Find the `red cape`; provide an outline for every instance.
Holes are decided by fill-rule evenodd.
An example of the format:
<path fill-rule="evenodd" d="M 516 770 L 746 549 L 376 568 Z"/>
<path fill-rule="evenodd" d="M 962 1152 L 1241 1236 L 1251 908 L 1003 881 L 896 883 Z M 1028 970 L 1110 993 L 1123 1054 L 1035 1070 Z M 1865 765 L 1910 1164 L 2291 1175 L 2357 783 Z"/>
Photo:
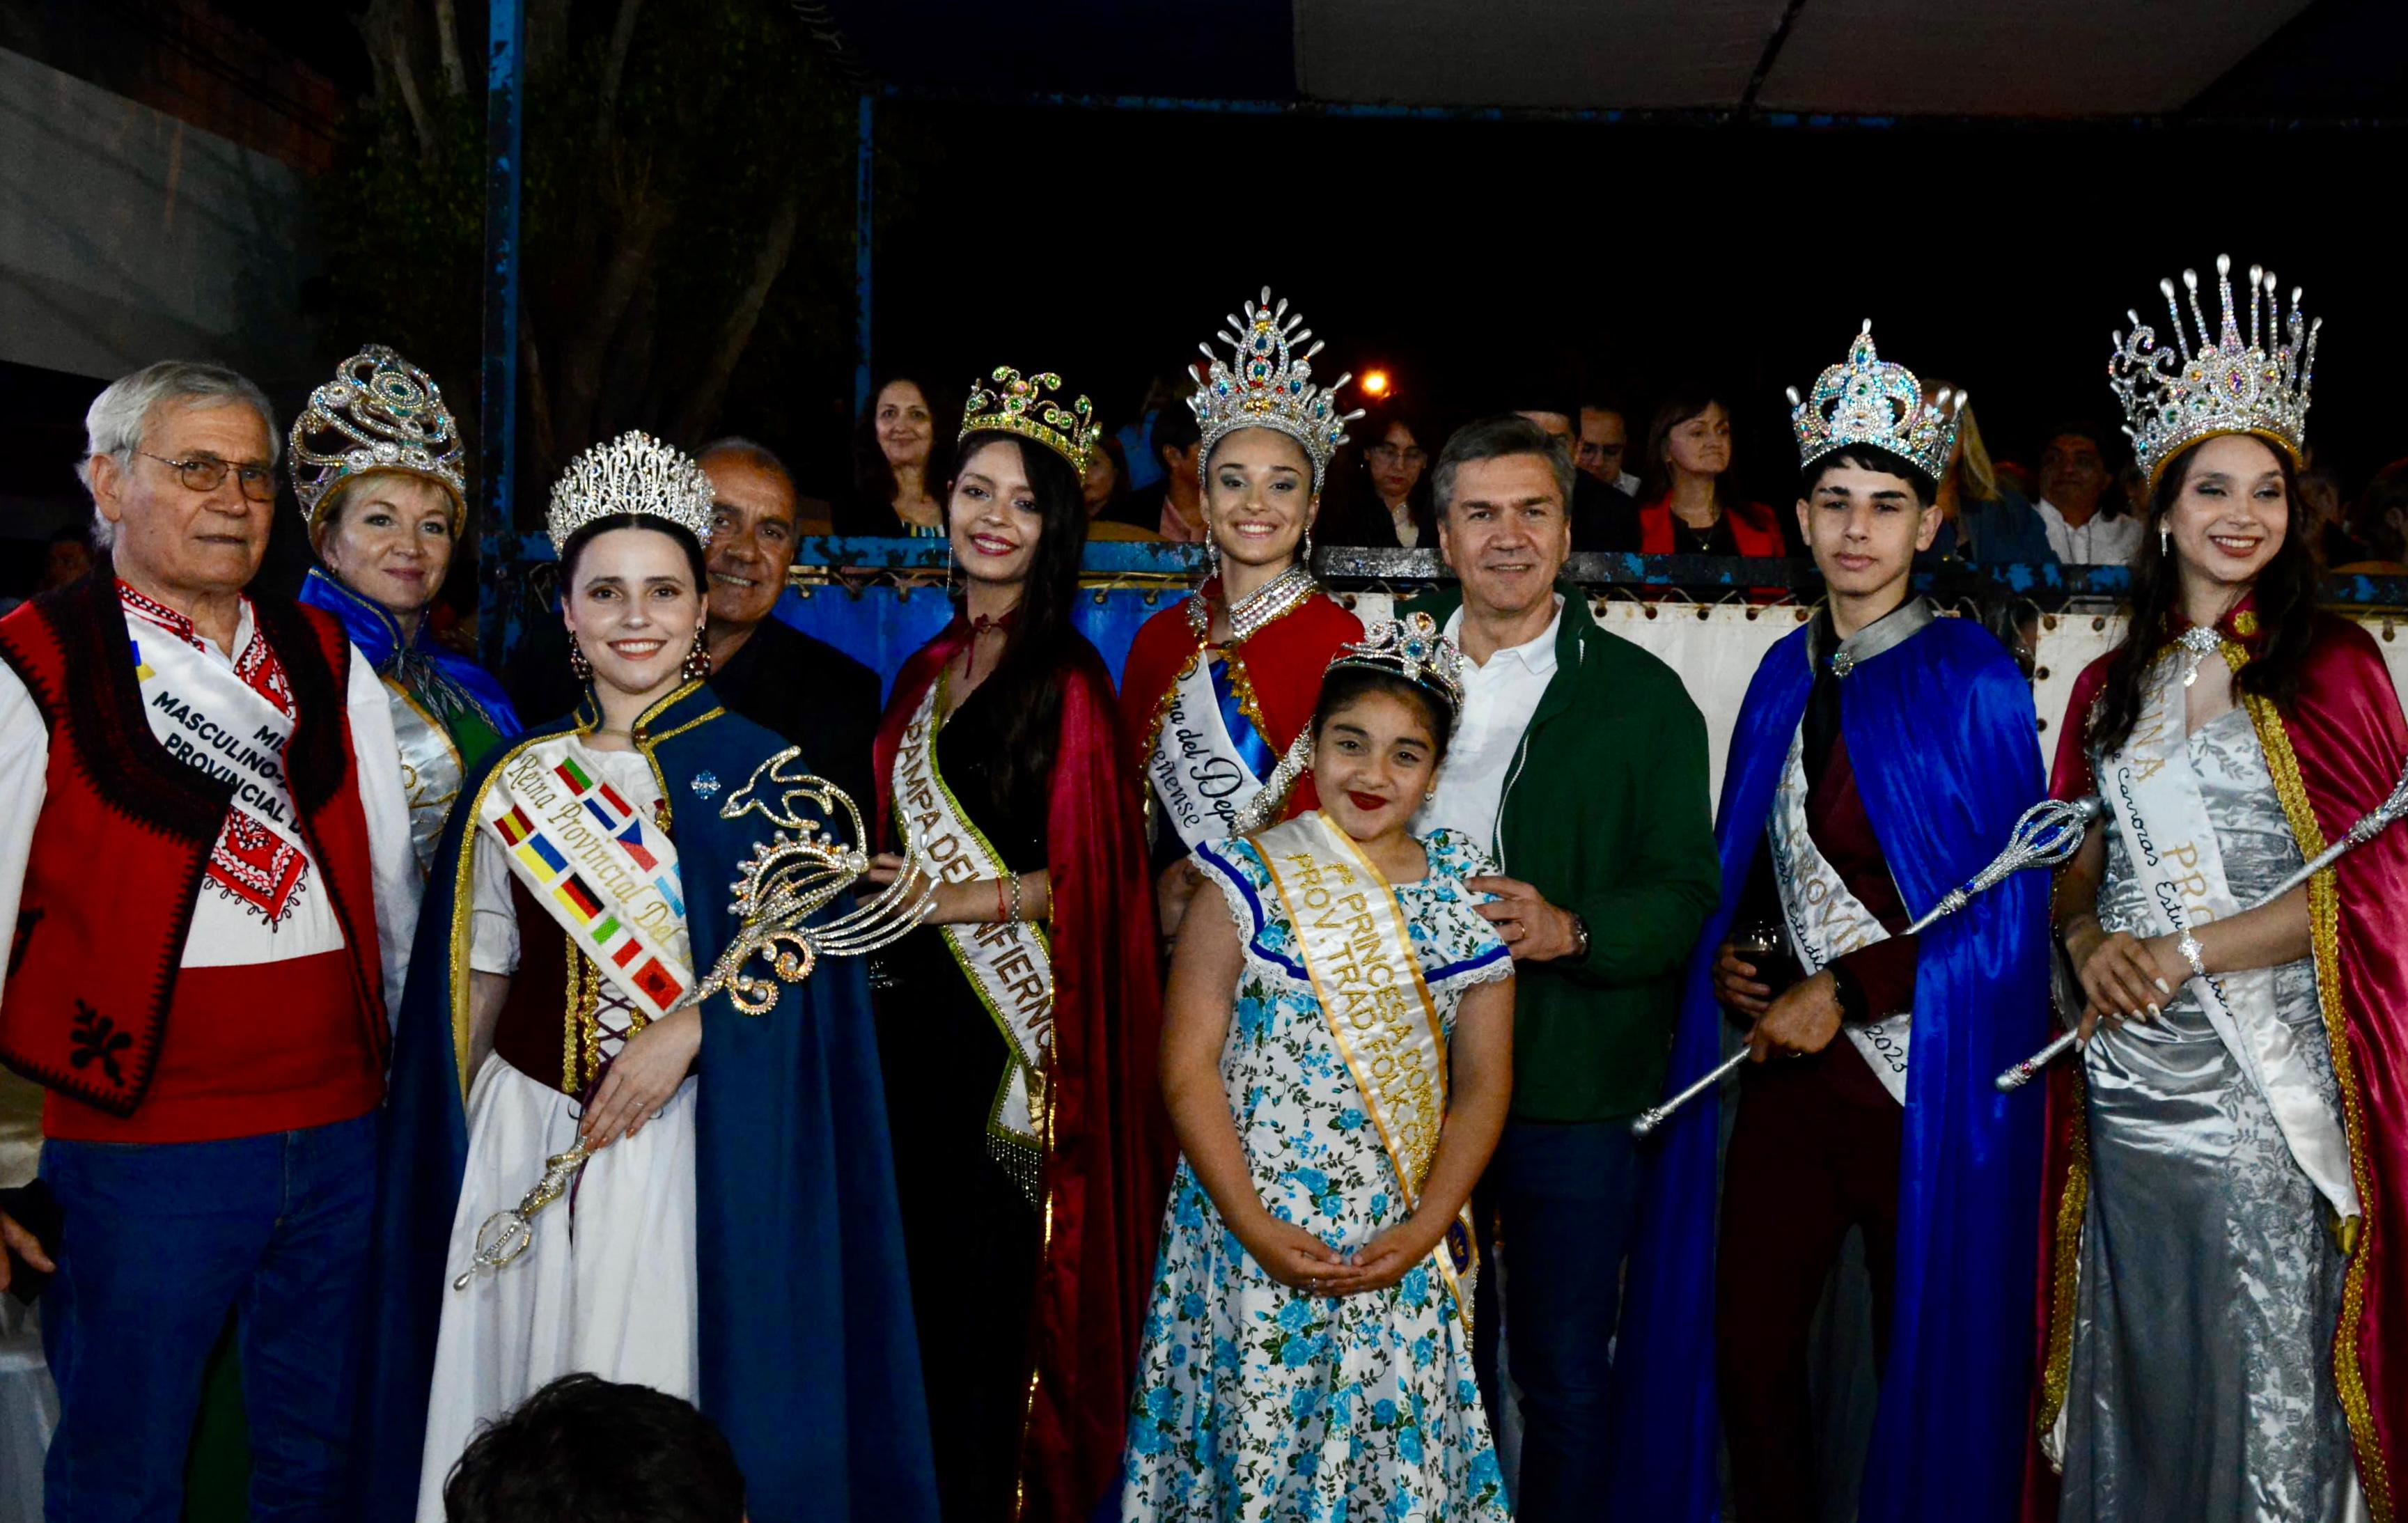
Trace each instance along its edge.
<path fill-rule="evenodd" d="M 1310 724 L 1326 668 L 1342 645 L 1361 641 L 1365 633 L 1358 617 L 1318 590 L 1298 606 L 1245 639 L 1223 648 L 1240 700 L 1276 754 L 1283 753 Z M 1151 617 L 1139 630 L 1124 670 L 1120 704 L 1121 726 L 1128 764 L 1141 787 L 1173 686 L 1204 648 L 1191 627 L 1185 598 Z M 1288 800 L 1286 818 L 1319 807 L 1310 773 L 1300 777 Z M 1210 607 L 1222 601 L 1218 577 L 1209 580 L 1196 595 Z"/>
<path fill-rule="evenodd" d="M 1054 1027 L 1044 1208 L 1047 1229 L 1028 1321 L 1033 1387 L 1020 1439 L 1021 1519 L 1082 1523 L 1119 1485 L 1124 1432 L 1175 1151 L 1160 1094 L 1157 1066 L 1162 985 L 1136 790 L 1123 763 L 1110 676 L 1092 645 L 1073 635 L 1059 671 L 1060 727 L 1050 786 L 1047 835 Z M 968 624 L 958 616 L 900 671 L 875 743 L 881 840 L 894 841 L 890 780 L 901 734 L 938 672 L 968 637 Z"/>
<path fill-rule="evenodd" d="M 2408 1500 L 2408 1244 L 2391 1237 L 2408 1230 L 2408 947 L 2399 906 L 2408 903 L 2408 830 L 2394 827 L 2349 854 L 2310 883 L 2312 934 L 2329 1031 L 2338 1024 L 2346 1040 L 2333 1048 L 2354 1172 L 2365 1213 L 2330 1352 L 2333 1377 L 2351 1428 L 2358 1468 L 2373 1523 L 2398 1523 Z M 2317 854 L 2387 797 L 2408 760 L 2408 721 L 2375 642 L 2358 625 L 2318 612 L 2300 694 L 2289 711 L 2257 714 L 2261 741 L 2303 854 Z M 2065 1398 L 2072 1308 L 2056 1303 L 2071 1290 L 2088 1162 L 2079 1064 L 2060 1063 L 2051 1071 L 2039 1284 L 2042 1380 L 2034 1436 Z M 2112 654 L 2092 663 L 2076 682 L 2061 735 L 2051 790 L 2057 798 L 2076 798 L 2097 791 L 2083 738 Z M 2028 1460 L 2025 1516 L 2036 1523 L 2056 1517 L 2058 1484 L 2034 1442 Z M 2226 635 L 2254 653 L 2263 642 L 2246 599 L 2226 619 Z"/>

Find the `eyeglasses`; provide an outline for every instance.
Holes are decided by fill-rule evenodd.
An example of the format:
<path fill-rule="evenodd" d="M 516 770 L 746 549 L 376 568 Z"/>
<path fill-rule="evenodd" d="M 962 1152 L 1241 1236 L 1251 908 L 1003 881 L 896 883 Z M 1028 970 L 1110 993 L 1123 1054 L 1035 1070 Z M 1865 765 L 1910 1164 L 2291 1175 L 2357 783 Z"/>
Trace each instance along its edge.
<path fill-rule="evenodd" d="M 205 495 L 215 491 L 222 484 L 230 471 L 236 476 L 241 495 L 250 501 L 260 503 L 273 502 L 276 493 L 274 469 L 272 466 L 230 463 L 208 455 L 178 460 L 141 451 L 134 452 L 169 467 L 188 490 Z"/>
<path fill-rule="evenodd" d="M 1384 442 L 1369 446 L 1366 452 L 1367 456 L 1389 464 L 1402 464 L 1416 465 L 1426 462 L 1428 457 L 1426 452 L 1417 447 L 1401 447 Z"/>

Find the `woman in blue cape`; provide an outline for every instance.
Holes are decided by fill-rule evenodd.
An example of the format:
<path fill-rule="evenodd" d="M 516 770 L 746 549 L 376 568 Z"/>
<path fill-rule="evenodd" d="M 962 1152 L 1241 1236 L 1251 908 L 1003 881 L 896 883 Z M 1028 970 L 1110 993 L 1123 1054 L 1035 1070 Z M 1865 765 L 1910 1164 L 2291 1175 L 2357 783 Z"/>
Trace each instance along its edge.
<path fill-rule="evenodd" d="M 397 1035 L 380 1169 L 358 1516 L 440 1520 L 445 1479 L 475 1428 L 573 1370 L 692 1399 L 727 1434 L 745 1474 L 754 1523 L 829 1518 L 934 1519 L 926 1425 L 867 990 L 857 961 L 829 957 L 798 983 L 767 982 L 774 1002 L 760 1011 L 691 994 L 739 929 L 730 901 L 757 848 L 827 828 L 847 846 L 857 826 L 796 792 L 809 764 L 766 729 L 724 711 L 706 683 L 701 541 L 710 526 L 712 489 L 693 461 L 637 433 L 580 455 L 554 490 L 549 528 L 561 553 L 564 613 L 587 694 L 576 712 L 494 751 L 470 773 L 437 846 Z M 479 1228 L 526 1194 L 552 1158 L 580 1145 L 593 1155 L 558 1202 L 530 1218 L 533 1241 L 514 1263 L 479 1267 Z"/>
<path fill-rule="evenodd" d="M 463 452 L 453 419 L 432 379 L 386 346 L 371 344 L 338 366 L 334 379 L 317 388 L 292 428 L 288 463 L 317 564 L 307 575 L 299 600 L 334 613 L 387 687 L 412 820 L 412 844 L 423 872 L 466 772 L 498 742 L 514 737 L 523 726 L 497 682 L 479 665 L 435 643 L 425 616 L 442 589 L 466 518 Z"/>

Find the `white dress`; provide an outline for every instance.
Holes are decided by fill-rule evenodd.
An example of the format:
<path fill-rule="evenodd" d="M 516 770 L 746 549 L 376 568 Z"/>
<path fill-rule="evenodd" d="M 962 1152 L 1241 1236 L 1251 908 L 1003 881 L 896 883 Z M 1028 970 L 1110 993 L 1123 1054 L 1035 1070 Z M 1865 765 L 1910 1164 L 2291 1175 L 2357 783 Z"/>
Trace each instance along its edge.
<path fill-rule="evenodd" d="M 479 1273 L 465 1291 L 446 1290 L 429 1403 L 418 1515 L 421 1523 L 443 1523 L 443 1482 L 476 1430 L 561 1374 L 582 1372 L 693 1400 L 697 1387 L 695 1271 L 695 1079 L 690 1075 L 653 1122 L 593 1157 L 570 1193 L 534 1218 L 534 1243 L 518 1260 L 497 1272 Z M 477 1230 L 489 1215 L 516 1205 L 541 1174 L 547 1158 L 575 1143 L 580 1108 L 556 1087 L 530 1077 L 494 1054 L 479 1069 L 469 1095 L 467 1157 L 445 1272 L 447 1282 L 469 1268 Z M 470 966 L 477 971 L 509 975 L 518 969 L 519 937 L 504 848 L 481 828 L 475 843 Z M 661 790 L 641 754 L 579 746 L 578 759 L 640 810 L 657 806 Z M 602 1052 L 614 1056 L 624 1040 L 606 1033 L 626 1022 L 604 984 Z"/>

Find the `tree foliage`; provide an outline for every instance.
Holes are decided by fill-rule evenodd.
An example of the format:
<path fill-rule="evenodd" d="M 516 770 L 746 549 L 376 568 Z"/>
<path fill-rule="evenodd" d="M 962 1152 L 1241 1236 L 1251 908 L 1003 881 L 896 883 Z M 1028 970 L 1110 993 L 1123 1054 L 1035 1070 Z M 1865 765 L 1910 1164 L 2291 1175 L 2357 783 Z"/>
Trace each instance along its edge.
<path fill-rule="evenodd" d="M 528 0 L 523 233 L 520 476 L 529 499 L 577 450 L 632 426 L 692 446 L 719 427 L 734 398 L 748 426 L 776 434 L 820 412 L 845 382 L 853 254 L 855 93 L 786 6 L 766 0 Z M 358 22 L 376 84 L 347 127 L 337 165 L 315 188 L 327 250 L 329 313 L 343 339 L 389 341 L 445 381 L 469 429 L 481 349 L 485 98 L 480 48 L 464 49 L 455 0 L 370 0 Z"/>

